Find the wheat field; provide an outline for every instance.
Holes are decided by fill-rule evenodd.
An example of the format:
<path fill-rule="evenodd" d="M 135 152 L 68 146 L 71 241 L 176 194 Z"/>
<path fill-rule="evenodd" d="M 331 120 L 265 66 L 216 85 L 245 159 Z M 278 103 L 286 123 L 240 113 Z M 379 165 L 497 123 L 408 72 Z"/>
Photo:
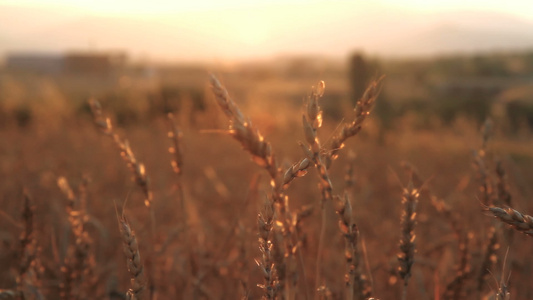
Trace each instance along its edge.
<path fill-rule="evenodd" d="M 197 113 L 190 98 L 174 113 L 159 113 L 148 119 L 122 120 L 113 101 L 83 98 L 78 112 L 44 82 L 38 88 L 55 101 L 35 104 L 32 122 L 22 127 L 6 114 L 0 130 L 0 216 L 0 299 L 421 299 L 533 299 L 533 265 L 528 254 L 533 245 L 532 192 L 533 156 L 531 139 L 510 137 L 497 121 L 486 121 L 482 126 L 466 118 L 459 118 L 450 126 L 427 129 L 418 127 L 408 115 L 385 131 L 372 114 L 387 83 L 387 77 L 375 77 L 356 103 L 343 102 L 340 113 L 328 113 L 329 80 L 315 82 L 311 88 L 288 84 L 278 89 L 298 95 L 297 108 L 272 99 L 267 108 L 243 100 L 251 95 L 230 76 L 203 75 L 199 76 L 205 89 L 205 107 Z M 3 93 L 16 96 L 21 87 L 3 80 Z M 338 92 L 339 83 L 333 79 L 332 90 Z M 139 101 L 134 109 L 148 111 Z M 138 97 L 137 93 L 127 92 L 125 97 Z"/>

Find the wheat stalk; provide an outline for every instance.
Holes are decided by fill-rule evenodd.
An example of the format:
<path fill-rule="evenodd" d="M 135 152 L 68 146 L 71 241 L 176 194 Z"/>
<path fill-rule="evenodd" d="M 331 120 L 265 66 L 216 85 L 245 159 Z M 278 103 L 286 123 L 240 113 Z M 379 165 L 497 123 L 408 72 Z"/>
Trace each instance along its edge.
<path fill-rule="evenodd" d="M 35 297 L 42 297 L 37 286 L 37 273 L 40 267 L 38 257 L 39 250 L 37 244 L 35 228 L 35 209 L 32 205 L 32 201 L 28 191 L 24 190 L 23 194 L 24 202 L 22 213 L 22 217 L 24 224 L 24 228 L 19 239 L 19 247 L 20 245 L 18 256 L 19 261 L 17 278 L 16 279 L 18 296 L 22 299 L 29 297 L 30 291 L 34 294 Z M 12 294 L 6 291 L 6 295 L 10 295 Z"/>
<path fill-rule="evenodd" d="M 354 115 L 352 119 L 349 123 L 343 123 L 338 133 L 334 136 L 332 140 L 329 154 L 330 158 L 330 161 L 335 160 L 338 156 L 338 151 L 344 147 L 344 144 L 347 139 L 356 135 L 359 133 L 365 120 L 370 113 L 381 90 L 381 83 L 384 77 L 383 76 L 378 79 L 370 83 L 360 99 L 358 101 L 354 109 Z"/>
<path fill-rule="evenodd" d="M 276 158 L 272 151 L 271 145 L 253 125 L 251 121 L 245 117 L 222 84 L 218 80 L 214 75 L 210 75 L 210 79 L 212 91 L 219 106 L 230 120 L 229 134 L 241 144 L 245 151 L 249 152 L 252 156 L 253 161 L 258 165 L 266 170 L 270 176 L 272 192 L 269 197 L 271 202 L 270 206 L 274 208 L 277 213 L 275 217 L 280 219 L 282 226 L 277 227 L 268 237 L 267 243 L 271 244 L 270 249 L 277 249 L 278 253 L 282 251 L 281 245 L 274 245 L 279 242 L 284 245 L 284 255 L 277 254 L 276 256 L 272 256 L 274 269 L 276 267 L 276 272 L 265 276 L 265 284 L 260 286 L 265 287 L 265 297 L 269 298 L 273 294 L 285 294 L 285 298 L 290 298 L 291 292 L 291 285 L 288 279 L 293 276 L 286 276 L 287 266 L 294 258 L 294 253 L 296 248 L 293 243 L 291 217 L 289 210 L 288 197 L 284 193 L 290 182 L 296 177 L 305 175 L 305 169 L 307 165 L 306 161 L 302 161 L 296 166 L 292 166 L 286 171 L 282 173 L 278 166 Z M 273 292 L 269 290 L 273 283 L 272 274 L 278 277 L 276 288 Z M 273 267 L 271 265 L 261 265 L 263 271 Z M 261 252 L 265 250 L 264 241 L 260 241 Z M 281 231 L 281 235 L 277 235 L 276 230 Z M 272 240 L 275 236 L 276 241 Z"/>
<path fill-rule="evenodd" d="M 496 189 L 497 187 L 498 203 L 501 205 L 507 206 L 511 206 L 511 203 L 512 197 L 509 191 L 509 186 L 508 186 L 506 173 L 501 160 L 496 161 L 496 168 L 497 182 Z"/>
<path fill-rule="evenodd" d="M 148 208 L 150 217 L 152 245 L 156 245 L 156 218 L 153 203 L 153 193 L 151 189 L 150 180 L 146 172 L 146 169 L 144 164 L 138 161 L 127 140 L 123 140 L 114 130 L 110 118 L 104 117 L 100 103 L 94 99 L 90 99 L 89 102 L 95 123 L 105 135 L 111 137 L 120 152 L 120 154 L 133 175 L 133 180 L 142 191 L 144 195 L 144 205 Z M 150 248 L 149 257 L 153 258 L 156 252 L 154 247 Z M 153 278 L 153 273 L 151 267 L 148 271 L 149 278 Z M 150 290 L 153 294 L 155 287 L 151 286 Z M 153 280 L 149 282 L 153 284 Z"/>
<path fill-rule="evenodd" d="M 402 204 L 403 202 L 404 207 L 401 220 L 402 227 L 400 243 L 400 252 L 398 255 L 398 260 L 400 264 L 398 270 L 400 275 L 404 282 L 404 286 L 403 290 L 402 299 L 406 299 L 407 289 L 408 283 L 411 276 L 411 269 L 414 262 L 415 248 L 415 240 L 416 236 L 414 233 L 414 228 L 416 224 L 416 208 L 418 203 L 419 191 L 418 189 L 414 188 L 412 181 L 410 180 L 406 188 L 403 189 Z"/>
<path fill-rule="evenodd" d="M 168 124 L 170 128 L 168 136 L 172 143 L 172 145 L 168 150 L 172 157 L 171 161 L 171 165 L 172 169 L 177 176 L 176 185 L 178 191 L 179 199 L 179 203 L 181 211 L 181 219 L 183 224 L 185 224 L 184 228 L 187 228 L 187 216 L 185 204 L 185 200 L 184 185 L 182 180 L 184 160 L 183 147 L 183 133 L 176 124 L 174 115 L 170 112 L 167 116 Z"/>
<path fill-rule="evenodd" d="M 456 274 L 454 278 L 447 286 L 443 296 L 444 299 L 449 299 L 458 300 L 464 297 L 464 293 L 463 289 L 466 283 L 467 279 L 469 279 L 472 273 L 470 263 L 471 259 L 470 255 L 469 244 L 472 237 L 471 233 L 464 233 L 459 239 L 459 247 L 460 257 L 459 262 L 456 267 Z"/>
<path fill-rule="evenodd" d="M 332 200 L 332 184 L 327 169 L 326 165 L 323 161 L 324 157 L 321 153 L 321 146 L 317 133 L 322 124 L 322 111 L 319 105 L 319 99 L 323 96 L 325 88 L 325 83 L 321 80 L 317 85 L 313 87 L 311 93 L 307 98 L 307 107 L 302 119 L 304 134 L 307 145 L 300 143 L 300 145 L 309 160 L 312 161 L 319 174 L 319 186 L 322 197 L 321 205 L 322 217 L 318 246 L 317 255 L 315 277 L 315 290 L 319 289 L 321 278 L 321 272 L 322 254 L 324 245 L 326 224 L 327 224 L 327 214 L 324 206 L 326 202 Z M 346 294 L 347 299 L 353 299 L 353 291 Z M 348 286 L 351 287 L 350 280 L 348 280 Z M 315 298 L 320 295 L 315 292 Z"/>
<path fill-rule="evenodd" d="M 169 138 L 172 142 L 172 146 L 169 148 L 169 152 L 173 157 L 171 161 L 171 165 L 174 172 L 179 175 L 182 175 L 183 165 L 184 163 L 182 141 L 183 137 L 183 133 L 175 123 L 175 118 L 172 113 L 168 113 L 167 116 L 168 122 L 170 129 L 168 133 Z"/>
<path fill-rule="evenodd" d="M 489 234 L 485 252 L 481 265 L 479 272 L 478 279 L 478 284 L 477 288 L 479 292 L 482 292 L 485 282 L 489 276 L 490 270 L 498 261 L 497 256 L 497 251 L 500 247 L 500 244 L 498 242 L 498 237 L 495 229 L 493 225 L 489 229 Z"/>
<path fill-rule="evenodd" d="M 309 160 L 313 163 L 317 170 L 320 179 L 319 184 L 322 197 L 322 218 L 317 255 L 315 286 L 317 290 L 320 284 L 321 264 L 321 259 L 325 237 L 325 231 L 327 220 L 327 215 L 324 206 L 325 202 L 332 201 L 333 197 L 333 187 L 328 171 L 332 161 L 338 157 L 337 152 L 344 146 L 344 142 L 349 138 L 354 136 L 359 132 L 364 121 L 370 112 L 379 93 L 379 85 L 381 78 L 378 81 L 374 81 L 367 89 L 362 97 L 358 102 L 354 110 L 354 119 L 349 123 L 342 124 L 340 132 L 334 136 L 332 141 L 331 150 L 323 153 L 321 144 L 318 135 L 318 130 L 322 124 L 322 110 L 318 102 L 323 95 L 325 90 L 325 84 L 322 80 L 312 89 L 311 93 L 307 98 L 307 103 L 305 112 L 302 119 L 304 134 L 307 145 L 300 143 L 300 145 Z M 344 219 L 341 214 L 341 224 L 348 222 L 345 226 L 341 226 L 341 230 L 345 237 L 345 242 L 346 252 L 351 254 L 346 254 L 347 268 L 346 284 L 347 290 L 346 295 L 347 299 L 353 299 L 353 292 L 356 278 L 361 279 L 360 274 L 356 274 L 357 264 L 354 268 L 353 262 L 357 255 L 357 232 L 355 224 L 351 219 Z M 346 230 L 346 226 L 353 229 Z M 361 294 L 363 289 L 359 286 Z M 318 297 L 319 293 L 314 295 Z M 350 208 L 349 206 L 351 216 L 351 205 Z"/>
<path fill-rule="evenodd" d="M 487 170 L 485 161 L 484 156 L 484 150 L 477 151 L 473 151 L 474 161 L 474 165 L 477 170 L 480 184 L 479 188 L 479 192 L 481 200 L 484 205 L 488 205 L 492 204 L 493 200 L 493 187 Z"/>
<path fill-rule="evenodd" d="M 253 125 L 251 121 L 244 116 L 236 104 L 230 97 L 227 91 L 213 74 L 210 78 L 213 93 L 218 104 L 230 120 L 230 126 L 229 131 L 230 135 L 240 142 L 244 149 L 251 154 L 254 162 L 267 170 L 273 180 L 277 178 L 279 173 L 276 159 L 272 151 L 271 145 Z"/>
<path fill-rule="evenodd" d="M 274 209 L 270 200 L 266 199 L 261 211 L 258 216 L 259 240 L 259 248 L 262 254 L 261 261 L 255 261 L 261 270 L 264 278 L 265 284 L 259 284 L 258 286 L 264 290 L 264 298 L 269 299 L 274 299 L 278 290 L 278 283 L 275 275 L 274 264 L 272 254 L 272 234 L 274 215 Z"/>
<path fill-rule="evenodd" d="M 307 145 L 300 143 L 300 145 L 310 161 L 312 161 L 318 172 L 320 181 L 319 186 L 322 197 L 321 203 L 322 219 L 318 245 L 315 276 L 315 290 L 318 290 L 321 281 L 322 255 L 325 238 L 325 232 L 327 221 L 327 214 L 324 206 L 326 202 L 332 200 L 332 184 L 327 169 L 326 165 L 323 161 L 324 157 L 321 153 L 321 146 L 317 133 L 322 124 L 322 111 L 319 105 L 319 99 L 323 96 L 325 88 L 325 83 L 321 80 L 317 85 L 313 87 L 311 93 L 307 98 L 307 107 L 302 119 L 304 134 Z M 347 278 L 347 291 L 346 295 L 347 299 L 353 299 L 353 281 L 349 275 Z M 315 297 L 320 296 L 316 292 Z"/>
<path fill-rule="evenodd" d="M 351 202 L 346 193 L 343 197 L 335 196 L 336 211 L 339 217 L 339 228 L 344 239 L 345 249 L 344 254 L 346 263 L 345 284 L 345 293 L 346 299 L 354 299 L 354 292 L 357 293 L 356 299 L 365 299 L 371 296 L 371 290 L 367 285 L 365 280 L 359 270 L 360 258 L 358 247 L 359 232 L 357 226 L 354 221 Z"/>
<path fill-rule="evenodd" d="M 120 153 L 133 175 L 134 182 L 141 188 L 145 196 L 145 206 L 150 207 L 153 200 L 153 195 L 150 186 L 149 177 L 147 176 L 144 164 L 137 160 L 127 140 L 123 140 L 114 130 L 110 118 L 104 117 L 100 103 L 95 99 L 90 99 L 89 102 L 95 123 L 105 135 L 110 136 L 120 151 Z"/>
<path fill-rule="evenodd" d="M 95 261 L 92 251 L 92 247 L 93 241 L 86 230 L 85 225 L 88 219 L 87 213 L 80 200 L 80 197 L 76 197 L 67 180 L 63 177 L 59 177 L 57 181 L 59 187 L 68 199 L 68 203 L 66 209 L 69 221 L 74 238 L 74 245 L 70 247 L 69 252 L 66 257 L 62 269 L 64 276 L 64 280 L 61 286 L 61 297 L 64 299 L 84 299 L 88 296 L 84 295 L 89 290 L 91 283 L 95 283 L 94 273 Z M 81 189 L 85 189 L 83 182 Z"/>
<path fill-rule="evenodd" d="M 146 280 L 144 272 L 144 267 L 141 260 L 137 238 L 134 233 L 124 215 L 123 215 L 118 218 L 120 231 L 123 244 L 123 250 L 126 257 L 128 270 L 131 276 L 131 287 L 127 292 L 127 298 L 133 300 L 137 299 L 142 300 L 146 286 Z"/>

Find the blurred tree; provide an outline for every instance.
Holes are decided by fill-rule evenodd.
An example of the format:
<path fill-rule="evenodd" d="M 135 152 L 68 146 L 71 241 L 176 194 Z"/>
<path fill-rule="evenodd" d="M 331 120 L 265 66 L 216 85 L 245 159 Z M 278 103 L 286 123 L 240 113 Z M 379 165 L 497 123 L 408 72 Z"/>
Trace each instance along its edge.
<path fill-rule="evenodd" d="M 507 117 L 510 123 L 512 131 L 515 132 L 519 130 L 522 125 L 527 124 L 528 128 L 533 128 L 533 104 L 529 102 L 523 101 L 512 101 L 506 104 L 506 111 Z"/>
<path fill-rule="evenodd" d="M 508 76 L 509 74 L 506 68 L 505 63 L 502 58 L 498 58 L 497 56 L 481 55 L 477 55 L 472 58 L 472 60 L 474 67 L 474 74 L 471 75 L 480 76 Z"/>
<path fill-rule="evenodd" d="M 355 105 L 365 90 L 367 83 L 369 79 L 369 68 L 367 63 L 363 56 L 360 52 L 356 52 L 351 55 L 349 63 L 349 81 L 351 93 L 351 98 L 352 105 Z"/>

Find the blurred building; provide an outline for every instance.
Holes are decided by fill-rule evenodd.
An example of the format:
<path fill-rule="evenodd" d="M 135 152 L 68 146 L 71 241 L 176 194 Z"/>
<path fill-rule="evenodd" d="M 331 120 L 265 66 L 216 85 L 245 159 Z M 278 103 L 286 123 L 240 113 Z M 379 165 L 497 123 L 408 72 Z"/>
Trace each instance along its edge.
<path fill-rule="evenodd" d="M 28 53 L 16 53 L 8 54 L 5 60 L 5 66 L 7 70 L 17 72 L 24 72 L 42 74 L 78 74 L 83 75 L 90 74 L 101 75 L 108 74 L 121 69 L 125 66 L 127 59 L 125 52 L 68 52 L 65 54 L 50 54 Z"/>
<path fill-rule="evenodd" d="M 68 73 L 89 74 L 108 74 L 116 70 L 123 68 L 126 62 L 126 54 L 122 52 L 108 53 L 84 52 L 72 52 L 66 54 L 64 58 L 64 71 Z"/>
<path fill-rule="evenodd" d="M 14 53 L 12 54 L 8 54 L 5 60 L 5 68 L 10 71 L 21 72 L 26 72 L 48 74 L 58 74 L 62 72 L 64 68 L 64 56 L 57 54 L 50 54 L 28 53 Z"/>

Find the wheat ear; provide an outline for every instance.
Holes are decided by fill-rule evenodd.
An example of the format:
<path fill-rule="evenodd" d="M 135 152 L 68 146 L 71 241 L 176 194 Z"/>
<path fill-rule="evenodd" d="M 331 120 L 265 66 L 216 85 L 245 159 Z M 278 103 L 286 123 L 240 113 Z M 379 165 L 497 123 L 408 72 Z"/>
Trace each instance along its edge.
<path fill-rule="evenodd" d="M 365 299 L 371 296 L 371 289 L 368 288 L 364 279 L 359 270 L 360 256 L 358 248 L 359 231 L 354 221 L 351 203 L 346 193 L 343 198 L 336 196 L 334 197 L 336 206 L 336 211 L 339 217 L 339 227 L 344 239 L 345 246 L 345 250 L 344 252 L 346 264 L 345 285 L 345 295 L 346 299 L 353 299 L 355 295 L 356 299 Z M 354 292 L 358 294 L 354 295 Z"/>
<path fill-rule="evenodd" d="M 31 295 L 28 294 L 33 293 L 35 297 L 42 297 L 39 290 L 36 286 L 37 277 L 37 273 L 39 270 L 38 249 L 35 230 L 35 209 L 32 205 L 32 201 L 28 192 L 25 189 L 23 193 L 24 201 L 24 205 L 22 213 L 22 217 L 24 224 L 24 229 L 20 236 L 19 242 L 20 248 L 18 254 L 19 264 L 18 274 L 16 279 L 17 285 L 17 291 L 16 291 L 23 300 Z"/>
<path fill-rule="evenodd" d="M 138 241 L 125 216 L 123 215 L 118 218 L 123 245 L 124 253 L 126 257 L 128 270 L 131 276 L 131 287 L 127 292 L 127 298 L 133 300 L 137 299 L 142 300 L 146 286 L 146 281 L 144 271 L 144 267 L 141 261 L 139 250 Z"/>
<path fill-rule="evenodd" d="M 145 206 L 150 207 L 153 200 L 153 195 L 150 186 L 149 177 L 147 176 L 144 164 L 137 160 L 127 140 L 123 140 L 114 130 L 111 120 L 108 118 L 104 117 L 100 103 L 95 99 L 90 99 L 89 102 L 95 123 L 100 130 L 106 135 L 110 136 L 120 151 L 120 153 L 133 175 L 134 182 L 141 188 L 145 196 Z"/>
<path fill-rule="evenodd" d="M 68 200 L 66 210 L 68 214 L 68 218 L 74 238 L 74 244 L 70 247 L 68 255 L 66 256 L 62 270 L 64 275 L 64 281 L 61 285 L 61 296 L 63 299 L 82 298 L 86 298 L 85 294 L 89 289 L 90 283 L 95 281 L 94 275 L 95 261 L 92 249 L 92 240 L 85 228 L 85 224 L 88 218 L 87 213 L 80 200 L 75 194 L 71 188 L 66 178 L 60 177 L 57 182 L 60 189 L 64 193 Z M 86 188 L 82 184 L 82 189 Z"/>
<path fill-rule="evenodd" d="M 276 211 L 275 217 L 280 219 L 281 226 L 276 227 L 271 231 L 281 230 L 282 236 L 274 232 L 269 235 L 267 243 L 271 243 L 272 254 L 273 264 L 276 271 L 273 276 L 276 276 L 277 284 L 274 293 L 286 294 L 285 298 L 289 298 L 291 286 L 288 279 L 293 276 L 285 276 L 287 267 L 293 259 L 294 251 L 298 248 L 293 245 L 291 233 L 293 232 L 291 221 L 291 216 L 289 211 L 288 198 L 284 192 L 290 182 L 296 177 L 305 175 L 305 172 L 300 170 L 300 166 L 308 166 L 304 161 L 283 173 L 278 166 L 276 158 L 272 151 L 271 145 L 253 125 L 250 119 L 246 118 L 232 99 L 227 91 L 214 75 L 210 75 L 210 80 L 213 93 L 218 104 L 230 121 L 229 134 L 241 144 L 244 149 L 251 154 L 254 162 L 267 171 L 271 178 L 271 183 L 272 191 L 269 197 L 271 202 L 270 207 L 273 207 Z M 271 292 L 268 287 L 272 285 L 272 277 L 261 286 L 265 287 L 265 297 L 270 297 Z M 282 248 L 281 244 L 285 245 L 284 255 L 279 254 Z M 273 267 L 266 265 L 259 266 L 264 270 Z M 264 251 L 264 241 L 260 242 L 260 249 Z"/>
<path fill-rule="evenodd" d="M 384 77 L 382 77 L 370 83 L 360 99 L 358 101 L 354 109 L 354 115 L 351 121 L 347 123 L 343 123 L 338 132 L 333 138 L 331 144 L 331 151 L 329 152 L 330 162 L 338 157 L 338 151 L 344 147 L 344 143 L 347 139 L 356 135 L 359 133 L 365 120 L 370 113 L 381 90 L 381 83 Z"/>
<path fill-rule="evenodd" d="M 407 289 L 409 280 L 411 276 L 411 269 L 414 262 L 415 248 L 415 241 L 416 235 L 414 234 L 414 230 L 416 223 L 416 208 L 418 203 L 419 191 L 418 189 L 414 188 L 412 181 L 410 180 L 407 186 L 403 191 L 402 202 L 404 206 L 401 221 L 402 227 L 400 243 L 400 253 L 398 254 L 399 266 L 399 274 L 404 282 L 404 286 L 402 295 L 402 299 L 407 299 Z"/>
<path fill-rule="evenodd" d="M 492 213 L 496 218 L 505 223 L 509 225 L 518 231 L 533 237 L 533 217 L 528 215 L 523 214 L 514 209 L 510 208 L 490 207 L 486 208 L 486 210 Z"/>

